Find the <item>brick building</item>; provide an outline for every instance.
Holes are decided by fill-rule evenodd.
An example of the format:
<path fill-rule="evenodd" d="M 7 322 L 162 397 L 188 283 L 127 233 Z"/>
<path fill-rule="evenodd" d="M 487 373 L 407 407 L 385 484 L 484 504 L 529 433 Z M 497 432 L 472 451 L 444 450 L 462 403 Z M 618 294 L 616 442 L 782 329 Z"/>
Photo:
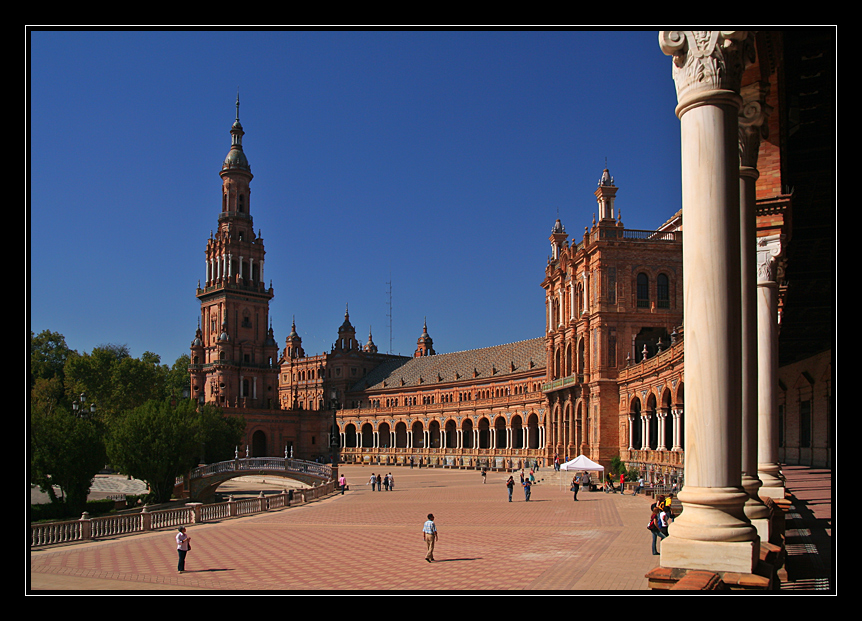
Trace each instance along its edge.
<path fill-rule="evenodd" d="M 685 466 L 685 349 L 683 306 L 683 217 L 681 209 L 653 231 L 626 230 L 616 204 L 617 187 L 608 169 L 602 172 L 595 193 L 598 216 L 576 240 L 558 219 L 550 233 L 550 255 L 541 281 L 546 301 L 546 331 L 534 339 L 468 351 L 438 353 L 424 324 L 413 358 L 379 353 L 370 333 L 362 345 L 347 310 L 329 352 L 306 354 L 294 322 L 279 357 L 268 309 L 274 290 L 265 284 L 263 238 L 253 230 L 249 184 L 253 175 L 240 145 L 243 133 L 237 110 L 230 151 L 221 171 L 224 195 L 217 231 L 206 243 L 206 283 L 197 289 L 202 318 L 190 351 L 193 396 L 222 406 L 230 414 L 242 414 L 248 423 L 246 443 L 252 455 L 277 455 L 294 450 L 299 457 L 329 459 L 330 443 L 337 440 L 342 460 L 351 462 L 509 468 L 585 455 L 606 466 L 616 455 L 660 481 L 681 476 Z M 757 33 L 755 62 L 744 72 L 742 100 L 759 104 L 761 116 L 740 114 L 740 179 L 751 179 L 755 195 L 751 248 L 757 247 L 757 289 L 772 301 L 766 315 L 782 319 L 771 338 L 780 358 L 781 371 L 761 370 L 761 378 L 779 378 L 766 393 L 778 414 L 775 427 L 760 432 L 780 445 L 775 459 L 822 465 L 832 464 L 832 340 L 834 324 L 830 264 L 834 256 L 834 189 L 821 193 L 830 151 L 828 111 L 803 125 L 798 102 L 804 89 L 797 76 L 820 61 L 828 75 L 829 38 L 818 31 Z M 829 108 L 829 100 L 808 95 L 811 108 Z"/>

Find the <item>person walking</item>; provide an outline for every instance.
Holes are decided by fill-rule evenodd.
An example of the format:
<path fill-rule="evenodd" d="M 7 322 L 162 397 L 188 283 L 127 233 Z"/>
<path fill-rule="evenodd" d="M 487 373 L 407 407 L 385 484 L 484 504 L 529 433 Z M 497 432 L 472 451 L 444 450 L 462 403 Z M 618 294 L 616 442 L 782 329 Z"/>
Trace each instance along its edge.
<path fill-rule="evenodd" d="M 634 496 L 638 495 L 638 493 L 642 491 L 644 486 L 644 481 L 643 476 L 640 476 L 637 482 L 637 484 L 633 494 Z"/>
<path fill-rule="evenodd" d="M 378 472 L 377 479 L 377 491 L 381 491 L 382 489 L 382 478 L 380 474 Z"/>
<path fill-rule="evenodd" d="M 621 495 L 624 495 L 624 490 L 625 474 L 621 473 L 619 477 L 619 490 Z"/>
<path fill-rule="evenodd" d="M 433 514 L 429 513 L 422 529 L 423 534 L 423 538 L 426 543 L 427 552 L 426 553 L 425 560 L 430 563 L 435 560 L 433 555 L 435 544 L 438 538 L 438 534 Z"/>
<path fill-rule="evenodd" d="M 487 475 L 485 467 L 484 469 L 483 467 L 481 473 L 483 484 L 485 484 L 486 480 L 486 475 Z"/>
<path fill-rule="evenodd" d="M 573 500 L 578 501 L 577 494 L 578 496 L 579 480 L 576 474 L 572 480 L 571 487 L 570 489 L 573 493 Z"/>
<path fill-rule="evenodd" d="M 339 485 L 341 489 L 341 494 L 344 495 L 344 493 L 346 486 L 346 477 L 342 473 L 339 478 Z"/>
<path fill-rule="evenodd" d="M 369 483 L 370 482 L 372 489 L 372 491 L 375 491 L 375 487 L 377 480 L 376 476 L 372 472 Z"/>
<path fill-rule="evenodd" d="M 389 475 L 389 488 L 390 490 L 394 490 L 394 478 L 392 474 L 390 472 Z"/>
<path fill-rule="evenodd" d="M 512 476 L 510 476 L 507 481 L 506 484 L 508 491 L 508 501 L 512 503 L 512 497 L 514 485 L 514 480 Z"/>
<path fill-rule="evenodd" d="M 185 561 L 187 553 L 191 548 L 190 542 L 191 538 L 190 536 L 186 534 L 186 528 L 182 526 L 178 528 L 178 532 L 176 536 L 177 549 L 178 553 L 178 561 L 177 572 L 182 574 L 185 570 Z"/>
<path fill-rule="evenodd" d="M 531 483 L 529 479 L 525 479 L 524 483 L 523 483 L 525 495 L 525 501 L 530 501 L 531 491 Z"/>

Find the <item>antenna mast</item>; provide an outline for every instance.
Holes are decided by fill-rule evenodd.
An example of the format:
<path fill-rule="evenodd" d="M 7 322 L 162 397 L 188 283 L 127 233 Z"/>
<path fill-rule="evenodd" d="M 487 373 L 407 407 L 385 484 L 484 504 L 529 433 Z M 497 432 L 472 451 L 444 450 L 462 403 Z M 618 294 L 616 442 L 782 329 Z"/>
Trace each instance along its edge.
<path fill-rule="evenodd" d="M 393 339 L 392 332 L 392 292 L 391 271 L 390 273 L 390 279 L 387 283 L 389 288 L 388 291 L 388 301 L 387 303 L 389 310 L 387 314 L 388 319 L 389 333 L 389 349 L 388 353 L 391 354 L 392 352 L 392 343 Z"/>

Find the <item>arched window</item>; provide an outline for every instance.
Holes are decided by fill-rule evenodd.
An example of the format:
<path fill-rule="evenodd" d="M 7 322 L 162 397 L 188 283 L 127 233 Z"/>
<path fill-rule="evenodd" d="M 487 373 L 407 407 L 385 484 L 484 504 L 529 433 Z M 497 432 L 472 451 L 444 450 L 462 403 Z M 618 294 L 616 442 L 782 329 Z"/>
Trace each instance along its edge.
<path fill-rule="evenodd" d="M 637 286 L 636 290 L 637 296 L 637 308 L 649 308 L 649 283 L 648 276 L 644 273 L 639 273 L 637 276 Z"/>
<path fill-rule="evenodd" d="M 663 274 L 659 274 L 657 278 L 657 308 L 670 308 L 669 283 L 667 275 Z"/>

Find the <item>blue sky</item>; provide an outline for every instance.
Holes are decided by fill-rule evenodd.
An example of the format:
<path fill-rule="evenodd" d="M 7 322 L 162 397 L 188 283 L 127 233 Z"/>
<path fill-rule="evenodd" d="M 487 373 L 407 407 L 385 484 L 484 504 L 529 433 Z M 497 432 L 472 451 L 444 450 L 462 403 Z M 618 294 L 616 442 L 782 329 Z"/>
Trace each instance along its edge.
<path fill-rule="evenodd" d="M 540 337 L 544 326 L 543 280 L 552 225 L 559 215 L 569 234 L 579 239 L 596 212 L 595 190 L 606 161 L 619 189 L 616 203 L 626 228 L 654 229 L 681 207 L 679 131 L 670 59 L 659 50 L 656 31 L 548 32 L 34 31 L 29 33 L 29 330 L 62 332 L 69 346 L 83 353 L 106 343 L 127 344 L 133 357 L 152 350 L 168 365 L 189 350 L 200 312 L 194 289 L 205 278 L 204 249 L 220 210 L 220 166 L 228 150 L 238 88 L 244 148 L 253 172 L 251 212 L 266 248 L 265 277 L 275 289 L 270 314 L 280 351 L 294 318 L 307 355 L 330 350 L 349 303 L 350 318 L 364 344 L 370 328 L 380 351 L 411 355 L 425 319 L 439 354 Z"/>

